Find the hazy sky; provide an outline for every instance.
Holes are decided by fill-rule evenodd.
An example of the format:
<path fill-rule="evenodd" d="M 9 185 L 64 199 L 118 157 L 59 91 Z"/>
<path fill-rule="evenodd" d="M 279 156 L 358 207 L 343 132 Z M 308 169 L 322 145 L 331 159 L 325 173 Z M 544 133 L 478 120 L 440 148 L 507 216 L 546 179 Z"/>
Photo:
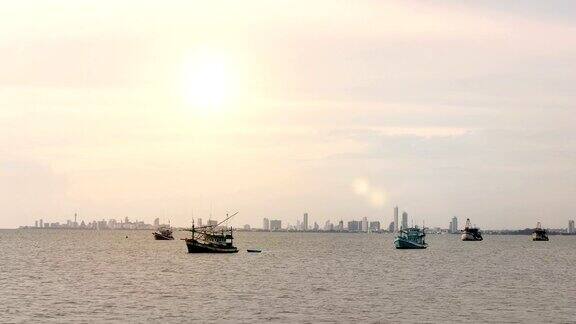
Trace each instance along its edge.
<path fill-rule="evenodd" d="M 529 227 L 541 220 L 544 227 L 565 227 L 569 218 L 576 219 L 576 1 L 329 1 L 10 1 L 0 8 L 0 228 L 32 224 L 37 219 L 63 222 L 76 211 L 86 220 L 130 217 L 151 222 L 156 216 L 178 225 L 189 225 L 191 216 L 207 218 L 212 205 L 217 219 L 227 211 L 240 211 L 233 224 L 260 226 L 262 217 L 275 218 L 294 224 L 305 210 L 317 222 L 359 219 L 363 216 L 389 224 L 396 203 L 419 223 L 446 228 L 451 216 L 469 217 L 482 228 Z"/>

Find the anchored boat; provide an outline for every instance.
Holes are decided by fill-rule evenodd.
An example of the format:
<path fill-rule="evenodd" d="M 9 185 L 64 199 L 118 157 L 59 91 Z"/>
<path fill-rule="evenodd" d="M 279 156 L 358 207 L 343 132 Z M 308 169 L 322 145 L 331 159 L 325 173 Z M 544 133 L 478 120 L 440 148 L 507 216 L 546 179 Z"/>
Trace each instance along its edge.
<path fill-rule="evenodd" d="M 174 240 L 173 233 L 172 229 L 169 227 L 159 227 L 158 230 L 153 233 L 155 239 L 158 240 Z"/>
<path fill-rule="evenodd" d="M 193 225 L 191 229 L 187 229 L 192 233 L 192 237 L 184 239 L 189 253 L 237 253 L 238 249 L 233 244 L 233 231 L 232 227 L 228 228 L 218 228 L 218 226 L 237 214 L 237 213 L 230 216 L 227 215 L 226 219 L 216 225 L 211 225 L 196 227 Z"/>
<path fill-rule="evenodd" d="M 532 234 L 532 240 L 535 241 L 549 241 L 546 230 L 541 228 L 541 223 L 537 221 L 537 225 Z"/>
<path fill-rule="evenodd" d="M 481 241 L 484 239 L 483 238 L 479 229 L 480 228 L 474 227 L 472 226 L 469 217 L 466 222 L 466 226 L 462 232 L 462 236 L 461 237 L 462 241 Z"/>
<path fill-rule="evenodd" d="M 394 242 L 396 249 L 424 249 L 428 247 L 428 245 L 425 241 L 425 236 L 424 229 L 421 230 L 417 227 L 411 227 L 413 228 L 401 229 L 399 233 L 395 239 Z"/>

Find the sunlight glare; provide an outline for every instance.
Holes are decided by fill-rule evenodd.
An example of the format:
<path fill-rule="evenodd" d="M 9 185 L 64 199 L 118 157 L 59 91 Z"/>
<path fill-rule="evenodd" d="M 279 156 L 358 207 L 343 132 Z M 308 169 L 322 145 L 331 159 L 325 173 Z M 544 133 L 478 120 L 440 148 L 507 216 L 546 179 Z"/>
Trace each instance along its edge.
<path fill-rule="evenodd" d="M 206 113 L 221 109 L 230 100 L 232 93 L 232 82 L 229 69 L 223 57 L 213 53 L 206 52 L 190 56 L 185 64 L 184 71 L 184 97 L 187 105 L 200 112 Z"/>

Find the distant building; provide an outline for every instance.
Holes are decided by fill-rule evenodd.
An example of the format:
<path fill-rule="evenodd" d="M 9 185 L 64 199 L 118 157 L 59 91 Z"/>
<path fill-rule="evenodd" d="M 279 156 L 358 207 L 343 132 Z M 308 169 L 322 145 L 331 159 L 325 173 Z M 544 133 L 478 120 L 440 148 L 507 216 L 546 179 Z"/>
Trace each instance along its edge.
<path fill-rule="evenodd" d="M 40 219 L 39 222 L 39 227 L 41 228 L 45 227 L 43 225 L 43 219 Z"/>
<path fill-rule="evenodd" d="M 267 218 L 263 218 L 263 225 L 262 229 L 266 231 L 269 231 L 270 229 L 270 220 Z"/>
<path fill-rule="evenodd" d="M 203 222 L 202 218 L 198 218 L 197 220 L 198 226 L 203 226 Z"/>
<path fill-rule="evenodd" d="M 218 221 L 216 220 L 208 220 L 208 221 L 207 225 L 210 226 L 216 226 L 218 225 Z"/>
<path fill-rule="evenodd" d="M 343 231 L 344 228 L 344 224 L 343 220 L 340 220 L 338 226 L 338 228 L 336 228 L 340 231 Z"/>
<path fill-rule="evenodd" d="M 393 221 L 389 224 L 388 229 L 389 232 L 394 232 L 396 228 L 394 221 Z"/>
<path fill-rule="evenodd" d="M 576 232 L 575 228 L 575 224 L 574 220 L 569 220 L 568 223 L 568 233 L 571 234 L 575 234 Z"/>
<path fill-rule="evenodd" d="M 270 225 L 270 230 L 275 231 L 281 230 L 282 228 L 282 224 L 281 220 L 270 220 L 269 227 Z"/>
<path fill-rule="evenodd" d="M 404 229 L 408 228 L 408 216 L 407 212 L 403 212 L 402 215 L 402 228 Z"/>
<path fill-rule="evenodd" d="M 160 223 L 160 222 L 159 218 L 155 218 L 154 222 L 154 226 L 157 227 L 159 227 Z"/>
<path fill-rule="evenodd" d="M 249 224 L 245 224 L 243 228 L 245 228 L 243 229 L 248 231 L 252 229 L 251 228 Z"/>
<path fill-rule="evenodd" d="M 370 221 L 369 227 L 370 231 L 377 232 L 381 230 L 381 225 L 379 221 L 372 221 L 371 223 Z"/>
<path fill-rule="evenodd" d="M 313 229 L 314 231 L 318 231 L 319 230 L 319 226 L 316 221 L 315 223 L 314 221 L 314 225 Z"/>
<path fill-rule="evenodd" d="M 308 226 L 308 213 L 304 213 L 303 218 L 303 222 L 302 227 L 303 231 L 308 231 L 309 227 Z"/>
<path fill-rule="evenodd" d="M 359 221 L 349 221 L 348 224 L 348 231 L 359 231 L 361 228 L 361 222 Z"/>
<path fill-rule="evenodd" d="M 368 222 L 367 217 L 363 217 L 361 224 L 361 231 L 366 232 L 368 232 Z"/>
<path fill-rule="evenodd" d="M 458 231 L 458 221 L 457 217 L 454 216 L 450 224 L 451 224 L 450 232 L 453 233 L 457 233 Z"/>
<path fill-rule="evenodd" d="M 35 221 L 35 226 L 33 227 L 38 228 L 38 221 Z"/>
<path fill-rule="evenodd" d="M 394 209 L 394 222 L 393 220 L 394 226 L 394 232 L 398 232 L 399 228 L 399 216 L 398 211 L 399 213 L 398 207 L 397 205 Z"/>

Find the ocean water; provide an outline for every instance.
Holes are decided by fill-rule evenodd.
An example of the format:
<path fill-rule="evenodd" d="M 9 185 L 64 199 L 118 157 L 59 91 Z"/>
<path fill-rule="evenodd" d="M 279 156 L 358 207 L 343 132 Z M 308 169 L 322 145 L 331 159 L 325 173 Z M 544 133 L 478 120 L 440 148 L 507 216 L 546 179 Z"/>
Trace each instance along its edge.
<path fill-rule="evenodd" d="M 392 234 L 272 233 L 237 233 L 235 242 L 241 252 L 229 255 L 188 254 L 183 240 L 154 241 L 150 231 L 31 230 L 0 230 L 0 322 L 75 322 L 161 322 L 165 323 L 204 322 L 254 323 L 261 322 L 431 322 L 506 322 L 510 323 L 545 322 L 559 323 L 576 322 L 576 236 L 551 236 L 550 242 L 532 242 L 528 236 L 485 236 L 484 242 L 461 242 L 457 235 L 428 235 L 428 250 L 394 250 Z M 244 252 L 248 248 L 260 248 L 264 252 L 257 254 Z M 186 232 L 177 232 L 177 236 L 184 237 Z"/>

